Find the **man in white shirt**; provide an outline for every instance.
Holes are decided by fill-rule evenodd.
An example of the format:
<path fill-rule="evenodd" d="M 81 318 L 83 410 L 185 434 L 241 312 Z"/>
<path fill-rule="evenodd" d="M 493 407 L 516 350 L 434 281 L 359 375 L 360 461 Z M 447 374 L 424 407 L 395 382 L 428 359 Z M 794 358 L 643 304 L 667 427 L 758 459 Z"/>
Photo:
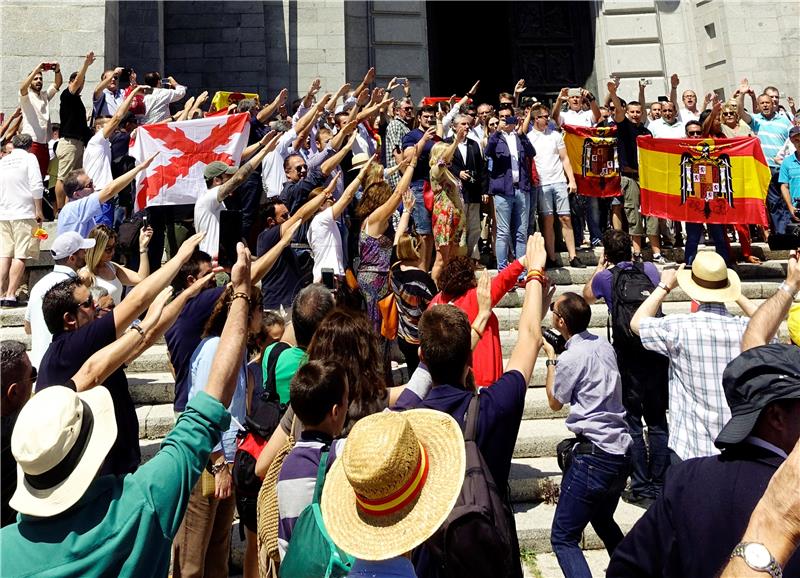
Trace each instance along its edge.
<path fill-rule="evenodd" d="M 18 307 L 16 293 L 21 283 L 25 268 L 25 259 L 38 256 L 38 248 L 32 256 L 32 234 L 43 219 L 42 207 L 43 185 L 38 163 L 35 156 L 29 152 L 32 145 L 32 136 L 20 133 L 12 138 L 13 150 L 0 160 L 0 297 L 0 307 Z"/>
<path fill-rule="evenodd" d="M 75 232 L 68 232 L 61 235 L 54 240 L 50 250 L 55 263 L 52 271 L 45 275 L 32 287 L 24 318 L 24 324 L 25 332 L 31 336 L 31 350 L 29 355 L 31 363 L 37 369 L 42 358 L 52 340 L 52 335 L 46 325 L 43 314 L 42 303 L 45 293 L 56 284 L 68 278 L 77 276 L 77 271 L 86 265 L 86 250 L 95 246 L 95 239 L 85 239 Z"/>
<path fill-rule="evenodd" d="M 647 127 L 651 132 L 655 138 L 667 138 L 676 139 L 685 137 L 685 131 L 684 124 L 677 113 L 677 108 L 675 103 L 668 101 L 661 103 L 661 118 L 653 121 Z"/>
<path fill-rule="evenodd" d="M 21 84 L 19 92 L 20 96 L 19 100 L 22 113 L 22 121 L 21 132 L 32 136 L 33 142 L 30 152 L 36 156 L 42 178 L 46 174 L 49 162 L 49 156 L 47 144 L 51 136 L 51 127 L 49 109 L 49 102 L 59 91 L 63 83 L 60 66 L 57 62 L 43 63 L 37 66 Z M 43 75 L 45 70 L 54 70 L 55 74 L 54 82 L 48 87 L 47 91 L 43 91 Z"/>
<path fill-rule="evenodd" d="M 571 267 L 585 268 L 585 266 L 576 255 L 576 246 L 570 214 L 569 193 L 578 191 L 562 134 L 549 126 L 549 111 L 542 103 L 536 103 L 531 109 L 531 113 L 533 129 L 527 135 L 536 152 L 534 160 L 539 178 L 539 185 L 535 189 L 538 212 L 543 218 L 543 233 L 548 259 L 547 268 L 556 267 L 554 216 L 558 215 L 563 233 L 563 238 L 567 246 Z M 531 218 L 536 218 L 532 213 Z"/>
<path fill-rule="evenodd" d="M 262 166 L 262 184 L 267 198 L 278 196 L 282 191 L 284 183 L 287 179 L 283 166 L 284 161 L 293 151 L 292 145 L 297 137 L 297 131 L 285 121 L 280 120 L 270 125 L 281 133 L 275 150 L 265 156 Z"/>
<path fill-rule="evenodd" d="M 196 232 L 205 232 L 206 236 L 200 243 L 199 248 L 216 259 L 219 252 L 220 222 L 220 214 L 225 208 L 223 201 L 235 191 L 247 178 L 254 169 L 261 164 L 262 159 L 277 146 L 278 135 L 274 133 L 258 152 L 246 163 L 240 167 L 230 166 L 221 161 L 214 161 L 205 166 L 204 173 L 207 189 L 199 196 L 194 208 L 194 224 Z"/>
<path fill-rule="evenodd" d="M 600 111 L 595 97 L 584 88 L 562 88 L 553 106 L 552 117 L 554 122 L 559 126 L 566 124 L 574 126 L 591 127 L 595 125 L 600 119 Z M 590 106 L 590 110 L 583 110 L 582 106 L 584 99 L 588 100 Z M 567 111 L 561 113 L 561 108 L 564 101 L 567 101 L 568 107 Z"/>
<path fill-rule="evenodd" d="M 153 88 L 152 92 L 144 96 L 145 113 L 140 124 L 148 124 L 160 122 L 170 116 L 169 105 L 184 98 L 187 88 L 177 83 L 173 77 L 166 77 L 170 88 L 164 88 L 160 87 L 161 77 L 158 72 L 150 72 L 145 75 L 144 80 L 145 84 Z"/>

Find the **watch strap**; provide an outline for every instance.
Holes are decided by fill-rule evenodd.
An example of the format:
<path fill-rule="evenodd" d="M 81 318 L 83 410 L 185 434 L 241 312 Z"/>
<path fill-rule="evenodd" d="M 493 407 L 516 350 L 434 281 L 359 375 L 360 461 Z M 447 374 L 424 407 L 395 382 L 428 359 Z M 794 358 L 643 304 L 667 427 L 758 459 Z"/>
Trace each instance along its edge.
<path fill-rule="evenodd" d="M 751 569 L 765 573 L 774 578 L 783 578 L 783 574 L 781 566 L 777 563 L 771 553 L 769 562 L 766 567 L 756 567 L 750 564 L 745 555 L 746 547 L 753 542 L 740 542 L 734 549 L 731 554 L 731 558 L 738 557 L 742 558 Z M 760 544 L 766 551 L 766 546 Z"/>

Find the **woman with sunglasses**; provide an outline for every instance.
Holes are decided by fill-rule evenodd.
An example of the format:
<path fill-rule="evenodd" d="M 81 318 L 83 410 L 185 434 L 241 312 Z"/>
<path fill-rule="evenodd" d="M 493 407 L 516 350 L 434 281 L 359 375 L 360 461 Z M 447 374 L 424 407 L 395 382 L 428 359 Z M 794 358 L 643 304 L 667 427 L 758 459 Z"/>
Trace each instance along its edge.
<path fill-rule="evenodd" d="M 721 121 L 720 128 L 723 134 L 728 138 L 754 136 L 754 132 L 747 122 L 740 117 L 738 104 L 736 100 L 732 99 L 723 104 L 721 110 Z"/>
<path fill-rule="evenodd" d="M 419 365 L 419 342 L 418 321 L 437 292 L 436 286 L 431 276 L 421 268 L 420 240 L 416 232 L 407 231 L 415 199 L 412 191 L 404 191 L 403 196 L 403 210 L 394 239 L 394 245 L 398 261 L 390 269 L 390 285 L 396 299 L 399 320 L 398 327 L 397 343 L 406 360 L 409 377 Z"/>
<path fill-rule="evenodd" d="M 117 232 L 105 225 L 98 225 L 90 231 L 89 238 L 95 239 L 95 246 L 86 252 L 86 266 L 79 271 L 79 275 L 88 288 L 97 287 L 105 289 L 111 297 L 115 306 L 122 300 L 123 286 L 135 286 L 150 274 L 149 260 L 145 258 L 140 259 L 138 271 L 134 271 L 112 261 L 117 243 Z M 139 254 L 146 254 L 153 231 L 149 226 L 141 229 L 139 235 Z"/>

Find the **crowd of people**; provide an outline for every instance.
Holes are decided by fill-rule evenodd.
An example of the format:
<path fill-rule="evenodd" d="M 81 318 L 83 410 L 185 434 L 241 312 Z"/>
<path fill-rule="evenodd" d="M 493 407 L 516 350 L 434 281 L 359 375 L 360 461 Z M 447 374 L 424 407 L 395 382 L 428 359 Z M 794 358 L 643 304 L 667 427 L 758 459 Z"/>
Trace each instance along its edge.
<path fill-rule="evenodd" d="M 349 83 L 325 95 L 318 79 L 292 104 L 285 89 L 263 107 L 258 98 L 240 98 L 220 111 L 204 110 L 205 92 L 179 106 L 188 88 L 151 71 L 139 85 L 134 71 L 121 67 L 101 72 L 88 111 L 80 96 L 95 56 L 90 52 L 60 95 L 60 126 L 50 122 L 50 104 L 64 84 L 58 62 L 38 65 L 20 85 L 20 109 L 0 130 L 0 289 L 3 308 L 25 307 L 25 328 L 32 345 L 2 341 L 2 575 L 210 576 L 227 576 L 231 525 L 237 514 L 245 543 L 244 576 L 521 576 L 520 553 L 510 502 L 509 475 L 529 383 L 540 351 L 545 357 L 547 402 L 554 412 L 570 406 L 566 426 L 574 435 L 556 448 L 564 477 L 551 531 L 551 544 L 565 577 L 591 577 L 580 544 L 590 522 L 611 556 L 608 576 L 712 576 L 723 570 L 741 576 L 765 559 L 787 576 L 800 573 L 797 497 L 800 407 L 800 265 L 791 251 L 784 281 L 759 308 L 744 295 L 730 248 L 731 234 L 738 236 L 745 262 L 760 263 L 750 249 L 750 236 L 786 235 L 800 219 L 800 115 L 781 106 L 778 90 L 770 86 L 758 97 L 745 79 L 728 102 L 686 90 L 678 102 L 679 77 L 670 77 L 671 93 L 646 106 L 644 81 L 637 100 L 623 101 L 612 78 L 604 102 L 583 88 L 563 88 L 551 106 L 526 97 L 524 80 L 493 103 L 476 104 L 479 81 L 461 98 L 413 100 L 409 80 L 376 88 L 373 68 L 354 89 Z M 642 215 L 636 136 L 662 138 L 758 137 L 773 176 L 764 200 L 770 227 L 707 225 L 717 251 L 698 251 L 704 224 L 685 223 L 685 263 L 670 265 L 661 248 L 683 245 L 683 224 Z M 214 114 L 248 114 L 249 136 L 238 167 L 219 160 L 206 163 L 196 204 L 150 206 L 134 212 L 135 182 L 155 159 L 133 160 L 129 144 L 142 127 Z M 139 425 L 125 367 L 163 337 L 173 375 L 175 425 L 154 458 L 141 465 Z M 582 195 L 564 143 L 563 126 L 616 126 L 621 194 L 610 199 Z M 494 306 L 515 287 L 525 291 L 513 352 L 505 361 Z M 51 247 L 54 268 L 19 297 L 27 260 L 37 258 L 40 224 L 52 218 L 57 224 Z M 598 264 L 581 291 L 557 293 L 548 273 L 557 267 L 586 268 L 580 249 L 603 248 Z M 626 537 L 613 518 L 620 498 L 647 511 Z M 692 313 L 662 315 L 662 303 L 678 287 L 695 303 Z M 609 309 L 609 339 L 590 330 L 593 302 L 602 299 Z M 234 211 L 242 233 L 231 248 L 224 232 L 223 211 Z M 744 315 L 731 315 L 725 304 L 736 303 Z M 777 342 L 786 321 L 790 343 Z"/>

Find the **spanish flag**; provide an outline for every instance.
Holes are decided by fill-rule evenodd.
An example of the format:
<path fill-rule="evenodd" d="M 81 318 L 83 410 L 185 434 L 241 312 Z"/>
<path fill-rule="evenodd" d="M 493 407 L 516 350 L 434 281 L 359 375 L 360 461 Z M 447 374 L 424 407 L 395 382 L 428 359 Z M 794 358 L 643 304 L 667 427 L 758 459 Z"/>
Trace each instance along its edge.
<path fill-rule="evenodd" d="M 765 200 L 771 175 L 757 136 L 725 139 L 663 139 L 640 135 L 637 140 L 639 155 L 641 199 L 641 210 L 643 214 L 687 222 L 718 224 L 755 224 L 767 226 Z"/>
<path fill-rule="evenodd" d="M 210 108 L 214 111 L 221 111 L 227 109 L 228 106 L 232 104 L 238 104 L 238 102 L 244 99 L 252 99 L 259 103 L 259 95 L 255 93 L 234 92 L 224 91 L 217 91 L 212 99 Z"/>
<path fill-rule="evenodd" d="M 604 197 L 617 196 L 621 194 L 617 147 L 616 126 L 591 128 L 568 125 L 563 125 L 564 139 L 568 156 L 573 170 L 579 194 L 594 197 Z"/>

